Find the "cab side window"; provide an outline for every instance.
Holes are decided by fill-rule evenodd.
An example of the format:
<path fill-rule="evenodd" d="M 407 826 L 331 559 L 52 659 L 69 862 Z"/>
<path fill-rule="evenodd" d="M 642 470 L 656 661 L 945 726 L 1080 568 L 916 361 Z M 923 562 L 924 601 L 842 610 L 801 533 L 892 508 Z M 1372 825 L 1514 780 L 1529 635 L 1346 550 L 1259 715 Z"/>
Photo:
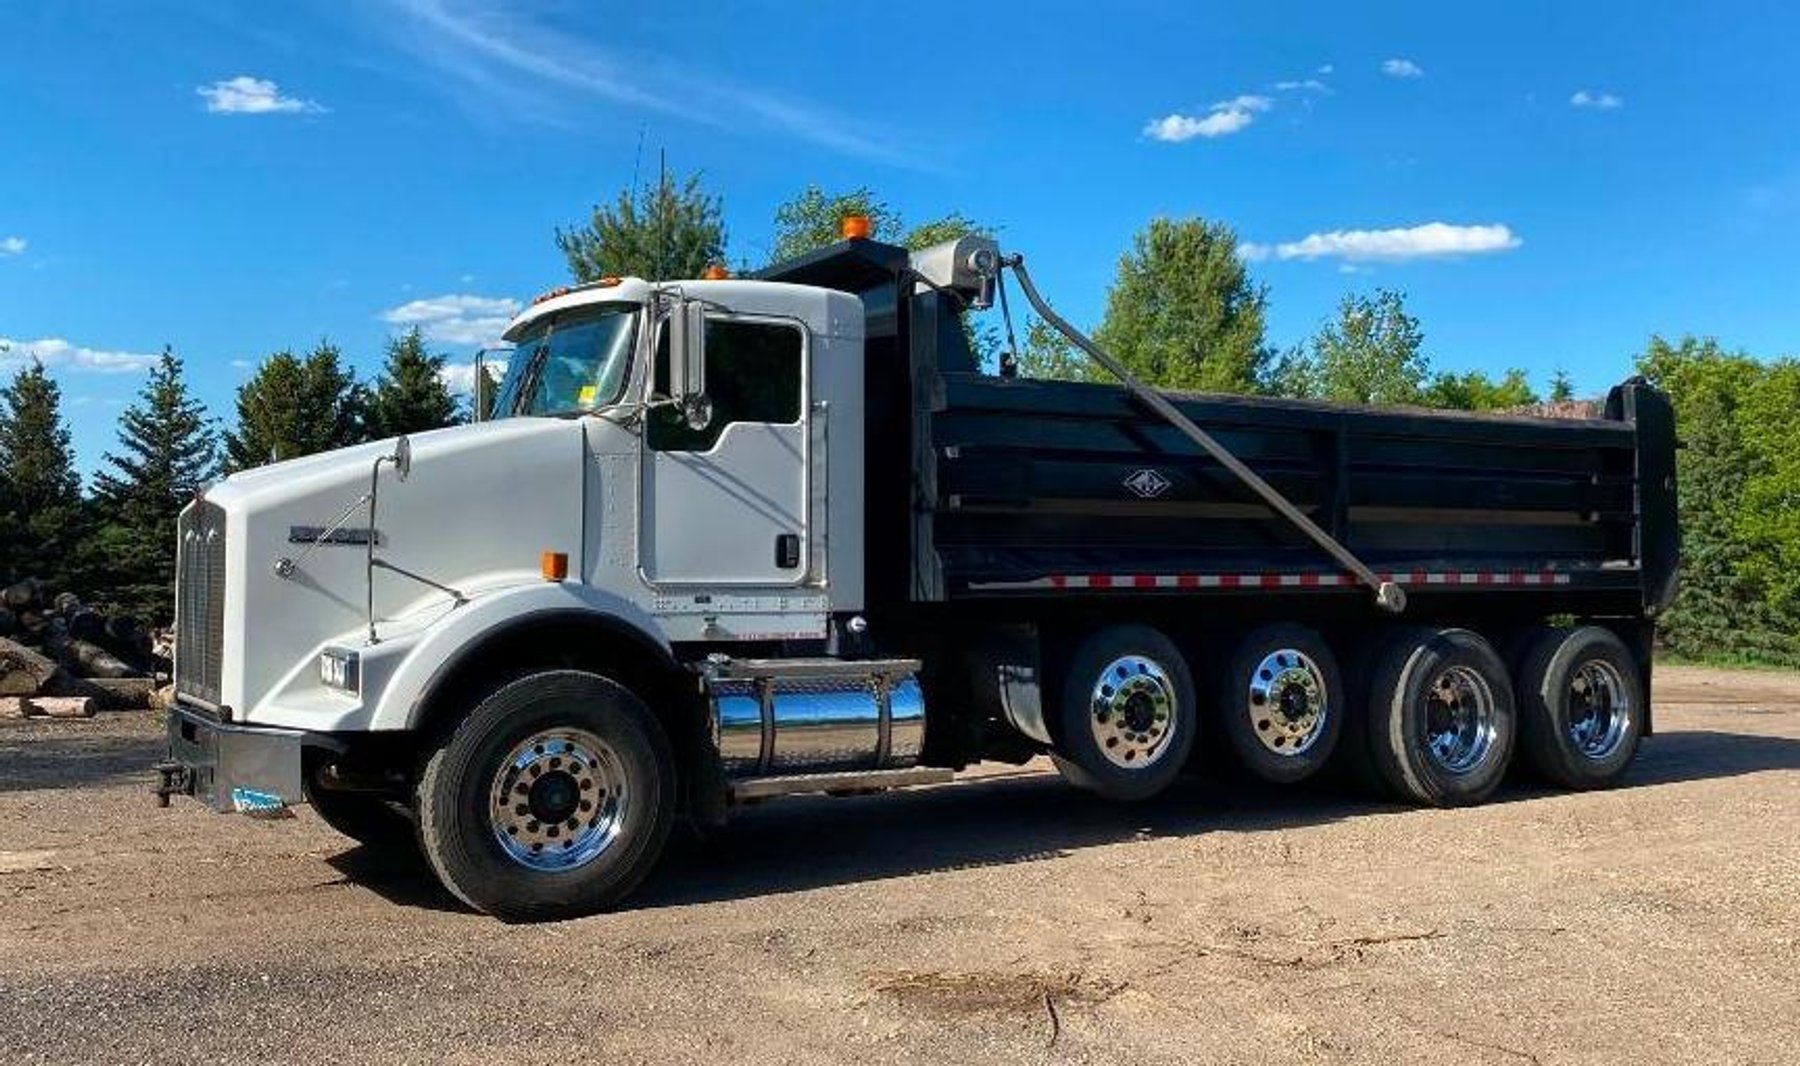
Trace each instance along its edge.
<path fill-rule="evenodd" d="M 803 385 L 803 334 L 795 324 L 709 318 L 705 329 L 706 390 L 714 411 L 711 422 L 703 430 L 692 430 L 681 415 L 668 406 L 653 409 L 647 421 L 647 441 L 651 449 L 665 451 L 708 451 L 714 446 L 726 426 L 738 422 L 792 425 L 800 421 Z M 656 395 L 668 394 L 669 342 L 667 329 L 659 330 L 654 386 Z"/>

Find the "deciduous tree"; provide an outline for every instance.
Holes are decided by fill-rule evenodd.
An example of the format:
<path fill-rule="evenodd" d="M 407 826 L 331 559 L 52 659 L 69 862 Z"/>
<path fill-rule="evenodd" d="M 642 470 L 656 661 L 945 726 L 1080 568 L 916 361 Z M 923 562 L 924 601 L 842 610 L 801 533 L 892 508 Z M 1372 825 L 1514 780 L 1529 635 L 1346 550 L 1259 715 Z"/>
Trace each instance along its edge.
<path fill-rule="evenodd" d="M 1102 346 L 1148 383 L 1170 388 L 1239 393 L 1256 391 L 1268 357 L 1264 344 L 1266 289 L 1251 280 L 1238 254 L 1236 234 L 1225 224 L 1196 219 L 1156 219 L 1135 236 L 1132 249 L 1121 258 L 1102 324 L 1095 336 Z"/>
<path fill-rule="evenodd" d="M 656 184 L 622 190 L 612 203 L 596 205 L 587 223 L 556 231 L 555 239 L 573 277 L 581 283 L 609 276 L 634 276 L 655 279 L 698 278 L 708 265 L 723 263 L 727 244 L 720 199 L 703 191 L 699 173 L 680 179 L 665 173 Z"/>

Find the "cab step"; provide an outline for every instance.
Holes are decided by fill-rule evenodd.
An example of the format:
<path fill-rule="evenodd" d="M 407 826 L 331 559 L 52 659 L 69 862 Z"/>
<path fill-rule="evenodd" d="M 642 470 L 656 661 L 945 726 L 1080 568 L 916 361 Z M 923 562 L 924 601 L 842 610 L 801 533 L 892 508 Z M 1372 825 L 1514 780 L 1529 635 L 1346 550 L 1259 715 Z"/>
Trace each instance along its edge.
<path fill-rule="evenodd" d="M 912 767 L 897 769 L 830 772 L 739 779 L 730 783 L 731 800 L 740 802 L 793 794 L 846 791 L 853 792 L 890 789 L 944 783 L 953 780 L 954 772 L 948 769 L 927 767 Z"/>

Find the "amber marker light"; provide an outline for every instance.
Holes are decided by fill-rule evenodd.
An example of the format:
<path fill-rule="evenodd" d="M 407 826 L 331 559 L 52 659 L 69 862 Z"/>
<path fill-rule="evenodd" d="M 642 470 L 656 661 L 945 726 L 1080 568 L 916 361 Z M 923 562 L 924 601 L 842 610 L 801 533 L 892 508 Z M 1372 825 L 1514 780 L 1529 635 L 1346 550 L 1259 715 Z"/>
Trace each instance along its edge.
<path fill-rule="evenodd" d="M 870 216 L 862 214 L 845 215 L 840 221 L 840 231 L 842 238 L 848 240 L 869 239 L 872 233 L 873 227 Z"/>
<path fill-rule="evenodd" d="M 544 551 L 541 555 L 541 571 L 543 579 L 547 581 L 561 581 L 567 578 L 568 570 L 568 555 L 562 552 Z"/>

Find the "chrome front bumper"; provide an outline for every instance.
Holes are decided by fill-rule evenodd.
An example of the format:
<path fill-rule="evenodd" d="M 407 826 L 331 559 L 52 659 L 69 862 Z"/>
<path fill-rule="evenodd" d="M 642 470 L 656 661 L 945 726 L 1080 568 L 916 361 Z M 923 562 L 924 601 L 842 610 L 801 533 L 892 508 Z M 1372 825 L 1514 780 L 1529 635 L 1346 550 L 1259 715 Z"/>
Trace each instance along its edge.
<path fill-rule="evenodd" d="M 199 711 L 177 704 L 170 708 L 167 719 L 168 758 L 156 767 L 163 779 L 156 792 L 165 806 L 169 795 L 189 795 L 218 811 L 267 814 L 304 801 L 302 778 L 303 731 L 223 723 Z"/>

